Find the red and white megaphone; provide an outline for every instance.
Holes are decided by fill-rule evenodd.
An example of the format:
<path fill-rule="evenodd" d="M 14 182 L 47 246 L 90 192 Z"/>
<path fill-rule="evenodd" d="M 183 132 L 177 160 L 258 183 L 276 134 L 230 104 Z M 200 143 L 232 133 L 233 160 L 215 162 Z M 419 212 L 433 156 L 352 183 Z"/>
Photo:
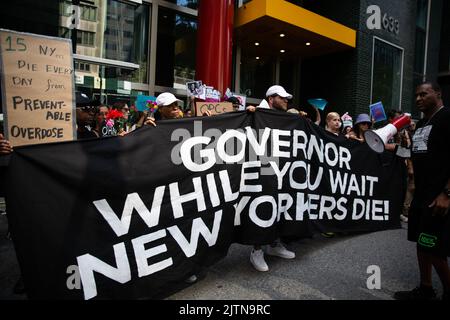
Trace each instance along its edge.
<path fill-rule="evenodd" d="M 406 114 L 396 119 L 391 123 L 387 125 L 382 128 L 375 130 L 368 130 L 364 132 L 364 137 L 366 142 L 370 148 L 374 151 L 378 153 L 383 153 L 385 149 L 385 143 L 395 135 L 399 131 L 406 126 L 410 124 L 411 120 L 410 116 Z"/>

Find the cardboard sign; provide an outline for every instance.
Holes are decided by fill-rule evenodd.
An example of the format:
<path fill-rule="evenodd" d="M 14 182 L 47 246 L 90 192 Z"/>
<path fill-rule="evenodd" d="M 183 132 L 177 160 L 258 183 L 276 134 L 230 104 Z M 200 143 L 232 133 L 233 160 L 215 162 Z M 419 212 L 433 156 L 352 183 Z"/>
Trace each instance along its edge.
<path fill-rule="evenodd" d="M 4 130 L 6 137 L 13 146 L 27 145 L 72 140 L 76 139 L 75 112 L 74 75 L 71 40 L 24 33 L 0 29 L 0 65 L 2 80 L 2 92 L 3 110 L 5 114 Z"/>
<path fill-rule="evenodd" d="M 233 103 L 227 102 L 196 102 L 196 116 L 200 116 L 207 111 L 208 111 L 213 115 L 221 114 L 234 111 L 232 104 Z"/>
<path fill-rule="evenodd" d="M 377 102 L 377 103 L 370 105 L 370 113 L 372 118 L 374 119 L 375 123 L 378 122 L 382 121 L 387 119 L 384 108 L 382 102 Z"/>

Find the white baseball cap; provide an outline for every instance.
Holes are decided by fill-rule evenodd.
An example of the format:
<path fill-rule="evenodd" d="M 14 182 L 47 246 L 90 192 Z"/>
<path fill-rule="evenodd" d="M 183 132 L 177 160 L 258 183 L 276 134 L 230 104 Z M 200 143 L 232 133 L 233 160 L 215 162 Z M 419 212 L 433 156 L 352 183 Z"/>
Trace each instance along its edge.
<path fill-rule="evenodd" d="M 287 93 L 285 89 L 281 86 L 277 85 L 274 85 L 269 88 L 266 93 L 266 97 L 268 97 L 274 95 L 278 95 L 283 98 L 292 99 L 293 97 L 291 94 Z"/>
<path fill-rule="evenodd" d="M 182 101 L 176 98 L 173 94 L 168 92 L 163 92 L 165 93 L 161 93 L 156 99 L 156 102 L 159 108 L 161 106 L 166 106 L 170 105 L 175 102 L 182 102 Z"/>

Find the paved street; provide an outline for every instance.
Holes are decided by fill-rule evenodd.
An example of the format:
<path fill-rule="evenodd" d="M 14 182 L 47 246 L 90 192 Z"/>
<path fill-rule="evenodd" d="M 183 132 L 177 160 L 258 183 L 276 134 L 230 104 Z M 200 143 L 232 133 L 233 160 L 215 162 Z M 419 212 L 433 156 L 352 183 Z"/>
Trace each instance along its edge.
<path fill-rule="evenodd" d="M 314 300 L 318 299 L 359 300 L 390 300 L 394 291 L 408 289 L 415 285 L 418 279 L 415 258 L 415 245 L 406 241 L 406 223 L 402 229 L 348 236 L 339 236 L 330 239 L 317 235 L 312 239 L 305 239 L 289 244 L 290 248 L 296 252 L 297 258 L 293 260 L 285 260 L 273 257 L 268 258 L 269 272 L 261 273 L 254 270 L 249 261 L 250 247 L 234 244 L 230 249 L 228 256 L 210 268 L 202 280 L 168 298 L 169 299 L 218 299 L 231 300 L 240 299 L 244 300 L 275 299 Z M 0 299 L 26 299 L 25 295 L 13 295 L 13 288 L 19 276 L 19 270 L 12 242 L 5 237 L 7 231 L 5 215 L 0 215 Z M 372 265 L 380 266 L 381 273 L 381 290 L 367 290 L 366 282 L 368 277 L 367 268 Z M 435 285 L 441 293 L 441 288 L 436 274 L 434 274 Z"/>
<path fill-rule="evenodd" d="M 267 259 L 270 269 L 268 273 L 261 273 L 254 270 L 249 261 L 250 246 L 233 245 L 227 257 L 212 267 L 204 280 L 174 295 L 169 299 L 285 299 L 308 300 L 328 299 L 347 300 L 391 300 L 394 291 L 407 290 L 415 286 L 418 280 L 418 271 L 415 260 L 415 244 L 406 241 L 406 224 L 402 229 L 349 236 L 339 236 L 330 239 L 317 235 L 312 239 L 301 240 L 290 245 L 297 255 L 296 260 L 285 260 L 273 257 Z M 367 268 L 372 265 L 380 266 L 381 273 L 381 290 L 369 290 L 366 285 L 367 279 L 371 274 L 367 274 Z M 433 274 L 435 286 L 441 290 L 437 275 Z"/>

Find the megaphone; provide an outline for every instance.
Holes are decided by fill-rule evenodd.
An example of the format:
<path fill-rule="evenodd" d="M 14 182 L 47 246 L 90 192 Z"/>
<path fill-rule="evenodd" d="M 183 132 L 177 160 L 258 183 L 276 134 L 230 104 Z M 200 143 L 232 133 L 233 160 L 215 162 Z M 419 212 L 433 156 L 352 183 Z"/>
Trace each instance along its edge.
<path fill-rule="evenodd" d="M 411 119 L 409 115 L 403 115 L 384 127 L 376 130 L 368 130 L 364 132 L 364 137 L 366 142 L 370 148 L 374 151 L 378 153 L 383 153 L 385 149 L 385 143 L 395 135 L 399 131 L 406 126 L 410 124 Z"/>

